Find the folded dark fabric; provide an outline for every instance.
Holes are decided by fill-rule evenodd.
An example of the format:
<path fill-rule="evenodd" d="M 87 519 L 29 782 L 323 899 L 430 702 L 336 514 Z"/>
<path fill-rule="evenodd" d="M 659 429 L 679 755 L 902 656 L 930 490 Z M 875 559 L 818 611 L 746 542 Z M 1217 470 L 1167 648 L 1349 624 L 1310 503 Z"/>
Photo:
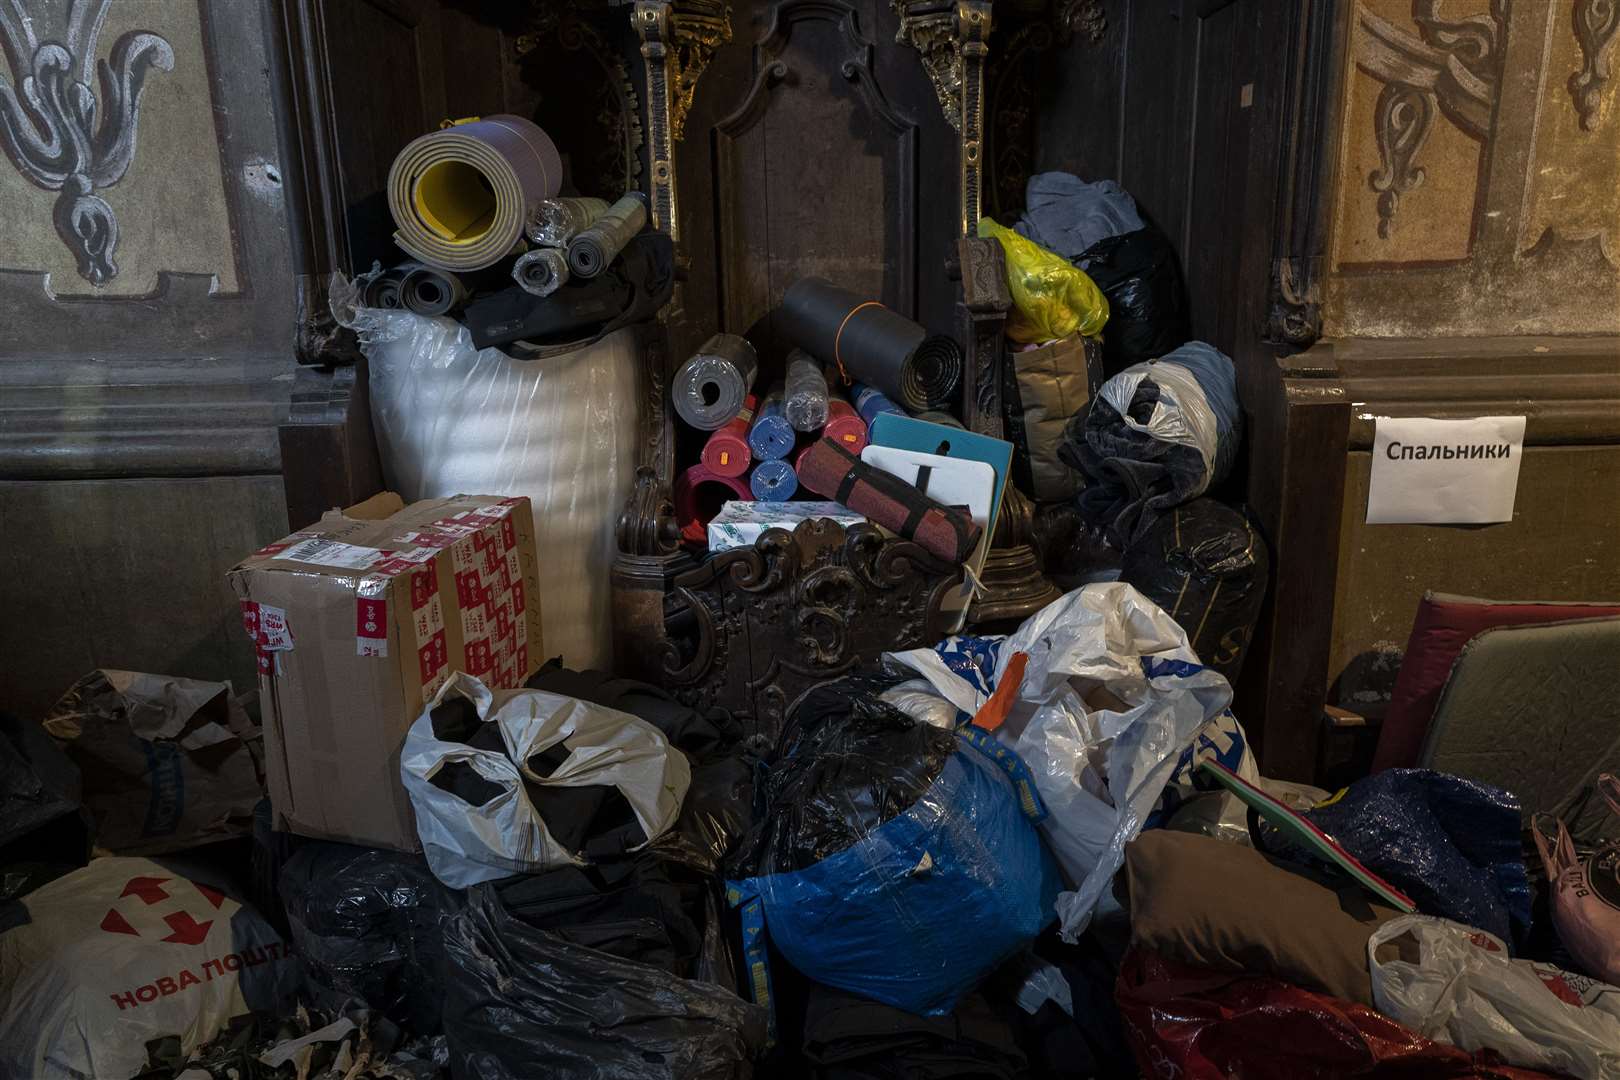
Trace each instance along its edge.
<path fill-rule="evenodd" d="M 1241 416 L 1232 361 L 1203 342 L 1189 342 L 1157 361 L 1131 367 L 1106 381 L 1091 408 L 1070 420 L 1058 450 L 1059 459 L 1084 473 L 1088 480 L 1078 505 L 1087 518 L 1106 528 L 1110 541 L 1122 548 L 1143 535 L 1164 512 L 1199 495 L 1230 472 L 1241 440 Z"/>
<path fill-rule="evenodd" d="M 907 482 L 864 463 L 833 440 L 824 438 L 811 446 L 798 461 L 800 483 L 814 493 L 835 500 L 880 525 L 914 541 L 944 561 L 960 564 L 966 560 L 977 544 L 982 530 L 963 508 L 943 506 Z"/>
<path fill-rule="evenodd" d="M 933 1080 L 937 1078 L 1014 1078 L 1026 1075 L 1027 1059 L 1014 1040 L 1013 1030 L 993 1012 L 981 994 L 967 995 L 950 1014 L 936 1017 L 920 1016 L 830 988 L 816 986 L 811 990 L 805 1020 L 802 1053 L 818 1080 L 877 1078 L 901 1080 Z"/>

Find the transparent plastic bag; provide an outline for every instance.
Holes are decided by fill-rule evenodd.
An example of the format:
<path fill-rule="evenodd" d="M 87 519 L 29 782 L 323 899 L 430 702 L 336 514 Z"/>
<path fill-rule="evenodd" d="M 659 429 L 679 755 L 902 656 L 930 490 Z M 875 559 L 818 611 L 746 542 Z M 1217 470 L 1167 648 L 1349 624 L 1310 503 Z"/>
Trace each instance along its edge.
<path fill-rule="evenodd" d="M 1227 709 L 1233 695 L 1224 677 L 1200 665 L 1181 627 L 1128 584 L 1109 582 L 1083 586 L 1046 606 L 1005 639 L 951 638 L 937 648 L 885 654 L 885 660 L 923 675 L 943 697 L 971 716 L 990 696 L 1019 652 L 1028 656 L 1015 703 L 995 735 L 1027 764 L 1049 813 L 1041 826 L 1062 870 L 1076 888 L 1056 900 L 1064 940 L 1075 941 L 1089 921 L 1122 859 L 1126 843 L 1193 793 L 1196 762 L 1210 756 L 1252 776 L 1255 768 L 1238 724 Z"/>
<path fill-rule="evenodd" d="M 1087 274 L 1059 256 L 987 218 L 978 219 L 978 236 L 998 238 L 1005 251 L 1009 287 L 1015 307 L 1007 322 L 1007 336 L 1021 343 L 1038 343 L 1067 337 L 1072 334 L 1095 335 L 1101 332 L 1109 316 L 1108 301 Z"/>
<path fill-rule="evenodd" d="M 408 730 L 400 755 L 400 767 L 428 864 L 443 883 L 457 889 L 506 876 L 588 861 L 602 838 L 604 854 L 617 855 L 649 845 L 674 824 L 691 780 L 690 765 L 657 728 L 629 714 L 548 692 L 490 690 L 472 675 L 456 673 Z M 618 797 L 606 795 L 599 808 L 570 801 L 570 813 L 550 816 L 550 799 L 561 792 L 616 788 Z M 467 725 L 439 707 L 469 702 L 477 716 Z M 578 846 L 560 837 L 564 827 L 578 831 Z"/>
<path fill-rule="evenodd" d="M 631 489 L 639 451 L 644 360 L 636 331 L 627 326 L 581 348 L 557 350 L 538 360 L 515 360 L 496 348 L 477 350 L 467 329 L 448 317 L 429 318 L 402 311 L 357 307 L 358 295 L 346 281 L 334 278 L 332 307 L 337 320 L 356 331 L 369 364 L 371 409 L 386 482 L 408 502 L 465 493 L 527 496 L 531 502 L 537 551 L 544 553 L 542 624 L 545 646 L 575 667 L 607 666 L 612 658 L 610 572 L 617 550 L 614 527 Z"/>
<path fill-rule="evenodd" d="M 1370 937 L 1367 948 L 1374 1002 L 1380 1012 L 1427 1037 L 1471 1051 L 1494 1051 L 1509 1063 L 1594 1080 L 1620 1079 L 1620 989 L 1546 964 L 1510 958 L 1505 942 L 1483 931 L 1435 917 L 1410 914 L 1384 923 Z"/>

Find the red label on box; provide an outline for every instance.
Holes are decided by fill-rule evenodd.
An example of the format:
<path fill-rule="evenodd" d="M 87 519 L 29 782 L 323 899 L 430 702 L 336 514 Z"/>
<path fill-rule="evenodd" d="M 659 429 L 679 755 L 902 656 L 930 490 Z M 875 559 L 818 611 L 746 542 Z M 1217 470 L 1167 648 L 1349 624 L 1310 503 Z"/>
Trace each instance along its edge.
<path fill-rule="evenodd" d="M 468 641 L 465 647 L 465 664 L 467 672 L 474 675 L 481 675 L 491 670 L 493 659 L 489 641 L 481 638 Z"/>
<path fill-rule="evenodd" d="M 517 661 L 518 669 L 520 674 L 526 674 L 529 670 L 528 650 L 526 642 L 519 645 L 517 651 Z"/>
<path fill-rule="evenodd" d="M 523 581 L 519 580 L 513 583 L 511 592 L 513 615 L 522 615 L 525 610 L 525 594 Z"/>
<path fill-rule="evenodd" d="M 358 637 L 377 639 L 387 638 L 386 611 L 386 599 L 382 597 L 374 598 L 359 597 L 356 602 L 357 622 L 356 632 Z"/>
<path fill-rule="evenodd" d="M 431 566 L 412 573 L 410 580 L 412 611 L 422 609 L 438 591 L 438 580 L 436 569 Z"/>
<path fill-rule="evenodd" d="M 267 677 L 274 677 L 276 673 L 277 657 L 276 653 L 261 649 L 256 652 L 258 674 Z"/>
<path fill-rule="evenodd" d="M 483 597 L 481 583 L 476 572 L 471 570 L 463 570 L 455 574 L 456 586 L 459 606 L 465 609 L 476 606 L 482 602 Z"/>
<path fill-rule="evenodd" d="M 496 608 L 495 621 L 498 636 L 505 640 L 510 633 L 512 628 L 512 620 L 505 607 Z"/>
<path fill-rule="evenodd" d="M 510 518 L 504 518 L 500 524 L 503 551 L 511 551 L 516 545 L 516 538 L 515 527 Z"/>
<path fill-rule="evenodd" d="M 434 676 L 448 664 L 446 636 L 441 630 L 419 649 L 420 673 L 420 680 L 424 685 L 431 681 Z"/>
<path fill-rule="evenodd" d="M 504 564 L 503 554 L 497 550 L 495 546 L 491 545 L 483 550 L 482 573 L 488 577 L 492 578 L 496 576 Z"/>
<path fill-rule="evenodd" d="M 239 602 L 244 627 L 250 640 L 257 642 L 259 635 L 259 603 L 248 600 L 243 600 Z"/>

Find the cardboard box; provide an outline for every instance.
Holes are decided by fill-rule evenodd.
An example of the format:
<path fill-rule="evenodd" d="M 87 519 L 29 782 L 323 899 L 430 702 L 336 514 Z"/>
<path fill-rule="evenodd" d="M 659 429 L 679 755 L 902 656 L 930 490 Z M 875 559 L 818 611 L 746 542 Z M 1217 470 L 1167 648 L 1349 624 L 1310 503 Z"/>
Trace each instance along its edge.
<path fill-rule="evenodd" d="M 537 570 L 529 499 L 463 495 L 404 506 L 399 496 L 386 492 L 346 511 L 330 511 L 318 524 L 258 551 L 228 573 L 258 653 L 268 789 L 278 828 L 303 835 L 408 851 L 420 849 L 411 809 L 399 775 L 399 754 L 404 735 L 425 704 L 454 671 L 468 671 L 492 687 L 517 688 L 543 660 Z"/>

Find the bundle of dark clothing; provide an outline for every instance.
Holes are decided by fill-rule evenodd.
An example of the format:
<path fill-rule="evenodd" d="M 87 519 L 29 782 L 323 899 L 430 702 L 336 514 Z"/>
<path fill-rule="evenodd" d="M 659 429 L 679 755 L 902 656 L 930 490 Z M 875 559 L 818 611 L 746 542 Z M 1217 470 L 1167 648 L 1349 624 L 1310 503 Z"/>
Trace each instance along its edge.
<path fill-rule="evenodd" d="M 1242 431 L 1234 368 L 1230 358 L 1203 342 L 1188 342 L 1154 363 L 1135 365 L 1108 380 L 1091 409 L 1074 417 L 1065 430 L 1059 458 L 1085 474 L 1088 484 L 1078 499 L 1082 515 L 1105 528 L 1109 541 L 1122 549 L 1147 532 L 1162 513 L 1199 495 L 1229 473 L 1236 458 Z"/>

